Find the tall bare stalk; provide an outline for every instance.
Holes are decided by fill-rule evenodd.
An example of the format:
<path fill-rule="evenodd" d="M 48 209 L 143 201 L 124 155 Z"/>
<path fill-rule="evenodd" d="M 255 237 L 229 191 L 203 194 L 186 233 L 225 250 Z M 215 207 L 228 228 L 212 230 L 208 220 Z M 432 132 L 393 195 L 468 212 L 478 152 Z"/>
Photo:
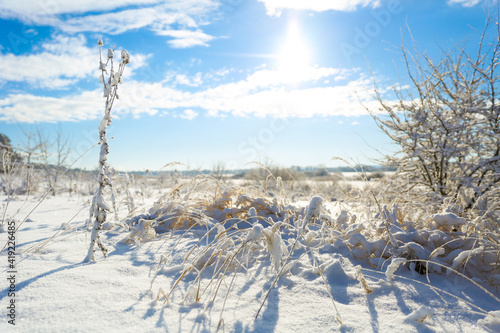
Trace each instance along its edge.
<path fill-rule="evenodd" d="M 108 140 L 106 136 L 106 130 L 112 120 L 111 111 L 115 98 L 119 98 L 117 92 L 118 86 L 122 81 L 122 77 L 125 66 L 130 62 L 130 56 L 126 50 L 121 50 L 121 59 L 118 70 L 115 73 L 113 65 L 114 49 L 107 49 L 107 59 L 103 63 L 101 49 L 103 43 L 101 39 L 98 40 L 100 62 L 98 67 L 101 71 L 100 82 L 103 84 L 104 98 L 106 98 L 104 116 L 98 128 L 101 148 L 99 159 L 99 187 L 93 199 L 91 210 L 91 218 L 95 217 L 91 235 L 91 243 L 86 257 L 83 262 L 95 261 L 95 243 L 99 248 L 105 257 L 107 254 L 107 250 L 100 238 L 99 234 L 101 229 L 107 218 L 107 213 L 111 211 L 110 206 L 105 202 L 104 195 L 107 187 L 112 187 L 111 179 L 109 176 L 109 166 L 107 163 L 107 158 L 109 151 Z M 109 75 L 107 69 L 109 64 L 110 70 Z"/>

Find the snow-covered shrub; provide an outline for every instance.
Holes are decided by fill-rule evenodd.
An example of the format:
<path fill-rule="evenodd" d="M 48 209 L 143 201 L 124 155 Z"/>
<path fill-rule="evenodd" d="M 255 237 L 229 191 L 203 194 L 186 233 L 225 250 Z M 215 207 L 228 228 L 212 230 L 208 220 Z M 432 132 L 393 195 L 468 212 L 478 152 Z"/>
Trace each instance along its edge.
<path fill-rule="evenodd" d="M 94 197 L 90 212 L 91 219 L 95 217 L 91 235 L 91 243 L 86 257 L 83 261 L 94 261 L 94 248 L 96 243 L 106 257 L 107 251 L 98 234 L 106 221 L 108 212 L 112 211 L 112 207 L 107 203 L 104 196 L 108 187 L 112 188 L 111 175 L 112 171 L 107 163 L 107 158 L 109 151 L 108 139 L 106 136 L 106 129 L 112 122 L 111 111 L 114 101 L 119 98 L 117 92 L 118 86 L 122 81 L 122 77 L 125 66 L 130 62 L 130 56 L 126 50 L 121 50 L 121 60 L 117 69 L 114 66 L 114 49 L 108 49 L 106 59 L 103 63 L 101 48 L 104 45 L 100 37 L 98 41 L 99 53 L 99 69 L 101 70 L 100 83 L 103 83 L 104 98 L 106 98 L 105 105 L 104 116 L 98 128 L 101 148 L 99 158 L 99 176 L 98 174 L 99 187 Z M 111 67 L 108 74 L 108 65 Z"/>
<path fill-rule="evenodd" d="M 397 99 L 396 103 L 389 101 L 394 98 L 377 90 L 381 114 L 372 113 L 379 126 L 400 148 L 398 154 L 387 157 L 389 163 L 398 167 L 398 179 L 404 182 L 405 192 L 412 189 L 442 203 L 444 198 L 451 197 L 465 210 L 472 208 L 481 196 L 498 188 L 500 181 L 500 106 L 498 97 L 500 92 L 500 50 L 498 43 L 500 32 L 497 28 L 496 18 L 490 17 L 483 32 L 479 37 L 477 49 L 470 51 L 468 47 L 459 45 L 436 61 L 423 52 L 419 52 L 414 41 L 414 54 L 403 44 L 402 49 L 410 84 L 402 84 L 393 87 L 393 92 Z"/>

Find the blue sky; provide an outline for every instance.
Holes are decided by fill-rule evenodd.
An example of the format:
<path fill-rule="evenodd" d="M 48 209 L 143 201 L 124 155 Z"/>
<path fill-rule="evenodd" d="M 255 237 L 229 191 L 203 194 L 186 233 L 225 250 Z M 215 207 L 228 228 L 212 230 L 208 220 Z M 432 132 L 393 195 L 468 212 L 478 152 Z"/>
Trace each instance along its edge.
<path fill-rule="evenodd" d="M 378 128 L 365 109 L 377 110 L 377 104 L 373 99 L 373 78 L 383 92 L 394 84 L 407 82 L 399 48 L 403 36 L 409 42 L 408 25 L 421 50 L 438 59 L 441 48 L 447 50 L 456 42 L 470 40 L 469 46 L 476 44 L 492 1 L 470 0 L 173 0 L 94 0 L 84 1 L 62 0 L 0 0 L 0 132 L 9 136 L 15 146 L 22 148 L 26 143 L 26 133 L 37 129 L 53 137 L 58 130 L 71 139 L 73 160 L 98 141 L 97 127 L 103 114 L 104 101 L 99 80 L 97 38 L 103 38 L 104 46 L 127 50 L 131 55 L 113 111 L 113 121 L 108 131 L 111 137 L 109 164 L 120 170 L 156 170 L 173 161 L 183 163 L 176 168 L 209 169 L 220 163 L 229 168 L 248 168 L 253 161 L 282 166 L 345 165 L 331 157 L 340 157 L 355 163 L 373 164 L 396 149 Z M 75 166 L 92 169 L 97 166 L 98 150 L 93 148 Z"/>

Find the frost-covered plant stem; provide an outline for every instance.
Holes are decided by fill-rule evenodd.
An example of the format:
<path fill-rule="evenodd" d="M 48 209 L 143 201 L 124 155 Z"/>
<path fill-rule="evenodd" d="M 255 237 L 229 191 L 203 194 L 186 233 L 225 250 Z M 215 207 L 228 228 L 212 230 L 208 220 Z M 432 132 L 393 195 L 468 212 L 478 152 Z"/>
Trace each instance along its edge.
<path fill-rule="evenodd" d="M 107 253 L 107 250 L 100 238 L 99 234 L 102 227 L 106 221 L 107 215 L 111 210 L 104 198 L 104 194 L 108 186 L 112 187 L 111 179 L 109 176 L 109 167 L 107 160 L 109 149 L 108 140 L 106 136 L 106 130 L 112 120 L 111 111 L 115 98 L 119 98 L 117 94 L 118 85 L 122 82 L 122 75 L 125 67 L 130 61 L 130 57 L 127 51 L 122 50 L 121 55 L 122 60 L 116 73 L 113 66 L 114 49 L 107 49 L 107 60 L 103 62 L 102 57 L 101 46 L 104 44 L 100 38 L 98 42 L 99 50 L 99 59 L 100 57 L 99 67 L 101 71 L 100 81 L 103 85 L 104 95 L 106 99 L 104 116 L 98 128 L 101 148 L 99 158 L 99 176 L 98 174 L 99 187 L 93 199 L 91 210 L 91 218 L 95 217 L 91 235 L 91 242 L 85 262 L 94 261 L 95 245 L 97 245 L 105 257 Z M 107 69 L 109 63 L 110 69 L 109 76 Z"/>

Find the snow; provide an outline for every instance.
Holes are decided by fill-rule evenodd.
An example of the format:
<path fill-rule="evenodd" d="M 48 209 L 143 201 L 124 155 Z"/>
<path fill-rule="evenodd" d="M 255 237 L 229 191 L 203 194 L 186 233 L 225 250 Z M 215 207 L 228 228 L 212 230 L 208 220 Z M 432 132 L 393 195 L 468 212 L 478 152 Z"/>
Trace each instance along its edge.
<path fill-rule="evenodd" d="M 247 242 L 255 240 L 258 240 L 261 236 L 263 232 L 263 228 L 261 224 L 255 224 L 252 228 L 250 232 L 248 233 L 246 241 Z M 254 210 L 255 212 L 255 209 Z"/>
<path fill-rule="evenodd" d="M 432 215 L 432 219 L 434 220 L 435 226 L 441 228 L 446 231 L 450 231 L 454 230 L 459 230 L 463 224 L 467 221 L 463 218 L 459 217 L 455 214 L 449 209 L 447 209 L 442 213 Z"/>
<path fill-rule="evenodd" d="M 420 307 L 414 311 L 409 315 L 407 317 L 408 320 L 413 320 L 422 323 L 426 320 L 430 320 L 434 314 L 434 310 L 433 309 L 425 305 Z"/>
<path fill-rule="evenodd" d="M 130 218 L 131 231 L 116 226 L 100 234 L 109 252 L 106 258 L 96 255 L 96 262 L 83 263 L 90 241 L 90 233 L 85 227 L 91 197 L 61 195 L 46 198 L 24 223 L 20 224 L 41 198 L 18 197 L 9 203 L 6 216 L 16 220 L 19 227 L 16 237 L 16 327 L 7 322 L 8 289 L 6 252 L 0 256 L 3 277 L 0 294 L 0 306 L 4 312 L 0 321 L 0 332 L 215 332 L 218 326 L 224 332 L 362 332 L 369 331 L 392 332 L 498 332 L 500 325 L 500 303 L 472 282 L 458 275 L 441 273 L 417 274 L 405 258 L 384 259 L 381 254 L 391 241 L 370 239 L 361 219 L 349 225 L 346 213 L 320 211 L 318 199 L 303 208 L 297 218 L 327 214 L 342 217 L 339 222 L 347 226 L 346 230 L 335 230 L 329 241 L 321 224 L 329 221 L 319 220 L 304 227 L 304 235 L 295 242 L 296 232 L 285 226 L 291 215 L 280 215 L 285 209 L 276 203 L 248 197 L 247 218 L 252 219 L 253 227 L 238 229 L 238 224 L 217 224 L 215 212 L 204 227 L 189 229 L 191 222 L 171 219 L 176 214 L 194 214 L 189 202 L 182 205 L 153 204 L 154 198 L 146 199 L 143 208 L 152 207 L 149 214 L 138 214 L 141 218 Z M 433 253 L 428 245 L 409 242 L 405 249 L 422 256 L 443 259 L 444 247 L 437 247 Z M 460 253 L 447 264 L 461 263 L 481 256 L 485 248 L 477 247 Z M 368 254 L 378 251 L 380 257 L 356 258 L 352 250 L 365 248 Z M 230 196 L 226 195 L 226 204 L 218 200 L 224 214 L 236 214 L 237 208 L 228 204 Z M 166 215 L 170 227 L 177 226 L 175 230 L 154 227 Z M 221 277 L 216 270 L 225 259 L 227 272 Z M 128 213 L 120 210 L 120 220 L 125 221 Z M 490 292 L 498 296 L 494 288 L 481 284 Z M 7 240 L 7 233 L 1 233 L 2 244 Z M 7 196 L 0 196 L 1 202 L 6 203 Z M 371 263 L 377 259 L 381 269 Z M 281 274 L 273 285 L 278 270 Z M 262 312 L 254 318 L 262 304 Z M 209 286 L 212 275 L 217 277 Z"/>
<path fill-rule="evenodd" d="M 479 320 L 479 324 L 484 327 L 488 329 L 492 332 L 499 332 L 500 330 L 500 311 L 492 311 L 490 314 L 483 319 Z"/>
<path fill-rule="evenodd" d="M 399 266 L 407 262 L 408 261 L 404 258 L 394 258 L 391 263 L 387 268 L 385 274 L 388 280 L 394 280 L 395 277 L 394 276 L 395 271 L 399 268 Z"/>

